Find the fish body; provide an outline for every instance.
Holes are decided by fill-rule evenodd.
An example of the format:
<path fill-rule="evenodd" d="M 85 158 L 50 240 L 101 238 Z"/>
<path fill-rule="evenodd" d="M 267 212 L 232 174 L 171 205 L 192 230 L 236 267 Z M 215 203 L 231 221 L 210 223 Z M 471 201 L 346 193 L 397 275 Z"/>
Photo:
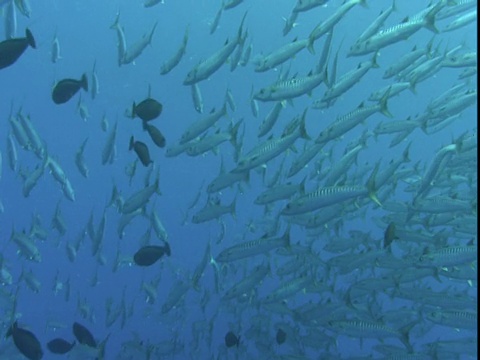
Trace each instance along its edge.
<path fill-rule="evenodd" d="M 153 163 L 150 156 L 149 150 L 146 144 L 142 142 L 138 141 L 135 141 L 133 136 L 131 136 L 129 146 L 129 150 L 134 150 L 142 164 L 146 167 Z"/>
<path fill-rule="evenodd" d="M 157 25 L 157 23 L 155 23 L 152 29 L 148 35 L 146 34 L 137 42 L 133 44 L 130 48 L 126 48 L 124 55 L 122 59 L 122 64 L 127 64 L 131 63 L 137 59 L 148 45 L 150 45 L 152 41 L 153 35 Z"/>
<path fill-rule="evenodd" d="M 140 266 L 148 266 L 152 265 L 160 259 L 164 255 L 171 256 L 170 247 L 167 242 L 165 246 L 161 246 L 151 245 L 145 246 L 140 249 L 135 253 L 133 258 L 135 263 Z"/>
<path fill-rule="evenodd" d="M 272 250 L 282 247 L 290 247 L 290 240 L 289 229 L 280 237 L 262 237 L 258 239 L 245 242 L 235 245 L 223 250 L 215 259 L 219 263 L 224 263 L 247 258 L 261 254 L 265 254 Z"/>
<path fill-rule="evenodd" d="M 133 213 L 137 210 L 140 209 L 146 205 L 154 193 L 157 193 L 159 190 L 159 179 L 157 178 L 153 185 L 147 186 L 143 189 L 138 191 L 132 195 L 127 199 L 125 201 L 122 207 L 122 214 L 128 214 Z"/>
<path fill-rule="evenodd" d="M 0 43 L 0 69 L 5 68 L 14 64 L 23 53 L 29 46 L 35 49 L 36 47 L 35 39 L 29 29 L 27 27 L 26 32 L 26 36 L 23 38 L 14 38 L 5 40 Z"/>
<path fill-rule="evenodd" d="M 52 94 L 52 99 L 55 104 L 62 104 L 68 101 L 81 89 L 88 92 L 88 80 L 86 74 L 83 74 L 80 80 L 73 79 L 67 78 L 68 79 L 63 79 L 56 83 L 53 89 Z"/>

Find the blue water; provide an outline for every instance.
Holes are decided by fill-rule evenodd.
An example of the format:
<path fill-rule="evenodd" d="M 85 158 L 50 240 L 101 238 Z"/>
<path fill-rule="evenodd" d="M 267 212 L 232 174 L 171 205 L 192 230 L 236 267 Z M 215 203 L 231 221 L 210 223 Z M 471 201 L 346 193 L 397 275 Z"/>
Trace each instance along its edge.
<path fill-rule="evenodd" d="M 194 111 L 190 88 L 181 84 L 189 70 L 235 35 L 243 14 L 248 11 L 245 27 L 253 44 L 252 58 L 259 53 L 267 54 L 295 38 L 304 39 L 315 26 L 338 8 L 343 1 L 331 0 L 326 6 L 298 15 L 298 25 L 285 37 L 281 36 L 285 20 L 295 4 L 294 0 L 247 0 L 236 8 L 223 12 L 219 27 L 212 36 L 209 29 L 221 1 L 197 0 L 166 0 L 164 4 L 145 9 L 140 1 L 66 1 L 44 0 L 41 6 L 32 2 L 32 13 L 29 19 L 17 12 L 17 35 L 22 37 L 27 26 L 36 37 L 37 50 L 29 48 L 13 66 L 0 71 L 0 148 L 3 156 L 0 197 L 5 209 L 0 216 L 0 249 L 14 280 L 13 285 L 2 285 L 2 292 L 13 293 L 18 289 L 16 309 L 21 323 L 35 333 L 43 345 L 58 335 L 72 341 L 71 324 L 75 321 L 85 324 L 99 341 L 110 335 L 106 349 L 106 359 L 117 359 L 124 343 L 138 337 L 144 346 L 177 341 L 185 350 L 165 357 L 170 359 L 245 358 L 263 358 L 255 344 L 256 337 L 248 338 L 247 331 L 260 315 L 271 321 L 267 331 L 275 354 L 293 354 L 289 349 L 275 344 L 275 322 L 286 321 L 303 335 L 308 328 L 288 317 L 260 309 L 256 305 L 220 301 L 223 292 L 267 258 L 273 268 L 285 261 L 280 255 L 258 256 L 224 269 L 220 277 L 222 291 L 215 293 L 213 267 L 208 265 L 199 283 L 202 291 L 189 290 L 184 300 L 166 315 L 159 314 L 161 307 L 175 283 L 189 280 L 210 241 L 213 256 L 234 243 L 261 237 L 265 230 L 257 224 L 255 234 L 249 225 L 266 218 L 263 208 L 252 203 L 265 188 L 257 171 L 251 171 L 250 183 L 223 190 L 219 196 L 222 204 L 228 204 L 236 197 L 236 217 L 223 216 L 226 232 L 221 243 L 216 242 L 223 226 L 215 221 L 192 225 L 191 216 L 207 202 L 206 186 L 219 172 L 222 156 L 228 171 L 235 166 L 232 146 L 226 142 L 220 146 L 221 156 L 210 153 L 193 159 L 184 154 L 171 158 L 164 157 L 165 149 L 155 148 L 137 120 L 124 116 L 134 100 L 138 102 L 146 98 L 151 85 L 151 95 L 163 104 L 163 113 L 152 123 L 164 133 L 168 145 L 176 143 L 186 128 L 201 116 Z M 73 264 L 66 258 L 66 242 L 73 242 L 85 228 L 91 213 L 97 227 L 115 184 L 125 198 L 143 187 L 148 170 L 139 164 L 131 186 L 124 169 L 135 160 L 135 154 L 127 149 L 131 135 L 149 144 L 156 174 L 159 170 L 161 195 L 149 202 L 147 213 L 154 207 L 169 235 L 173 255 L 148 268 L 125 266 L 112 270 L 118 248 L 124 256 L 133 256 L 150 223 L 140 216 L 128 226 L 122 240 L 117 233 L 119 215 L 113 207 L 106 209 L 106 229 L 101 251 L 107 262 L 101 266 L 91 255 L 91 241 L 86 237 Z M 47 170 L 28 198 L 22 196 L 22 178 L 8 169 L 5 143 L 9 129 L 8 119 L 12 105 L 30 116 L 49 153 L 63 168 L 75 190 L 76 202 L 69 202 Z M 250 93 L 275 82 L 281 69 L 255 74 L 252 63 L 231 72 L 227 63 L 209 79 L 199 83 L 206 113 L 222 106 L 226 89 L 230 89 L 237 105 L 235 112 L 229 110 L 229 118 L 236 121 L 243 118 L 245 125 L 243 154 L 257 144 L 257 128 L 274 103 L 260 103 L 260 118 L 253 118 L 250 107 Z M 390 135 L 368 140 L 368 148 L 360 153 L 356 167 L 372 166 L 381 159 L 383 165 L 400 157 L 407 143 L 411 142 L 409 166 L 420 162 L 420 170 L 428 166 L 436 152 L 466 131 L 476 131 L 476 105 L 462 112 L 461 119 L 438 133 L 427 135 L 417 129 L 400 145 L 389 149 Z M 332 107 L 322 110 L 308 109 L 307 131 L 313 139 L 336 117 L 354 109 L 374 91 L 390 83 L 382 78 L 383 72 L 393 61 L 416 45 L 423 46 L 433 37 L 430 31 L 422 29 L 409 39 L 381 50 L 378 60 L 381 69 L 371 69 L 358 84 L 340 97 Z M 332 50 L 334 55 L 341 43 L 337 78 L 370 57 L 346 57 L 345 53 L 357 37 L 391 2 L 370 0 L 368 9 L 356 6 L 335 26 Z M 433 77 L 417 85 L 417 94 L 407 91 L 389 101 L 390 111 L 398 121 L 422 113 L 430 101 L 454 85 L 461 69 L 444 68 Z M 85 92 L 80 95 L 91 116 L 85 123 L 76 111 L 77 95 L 65 105 L 57 106 L 50 100 L 54 82 L 66 77 L 79 78 L 85 72 L 90 73 L 95 62 L 100 85 L 100 94 L 93 100 Z M 16 246 L 8 240 L 13 229 L 28 231 L 36 213 L 49 233 L 46 241 L 36 241 L 43 259 L 40 264 L 18 257 Z M 129 46 L 159 22 L 151 44 L 133 64 L 117 66 L 116 31 L 109 29 L 118 11 Z M 305 358 L 315 358 L 330 351 L 332 358 L 374 355 L 381 356 L 371 348 L 379 341 L 365 339 L 361 347 L 359 340 L 338 335 L 338 348 L 319 349 L 305 348 Z M 476 337 L 476 332 L 428 325 L 423 322 L 414 331 L 414 348 L 431 341 Z M 368 203 L 366 216 L 344 218 L 341 237 L 347 237 L 349 229 L 369 232 L 372 239 L 382 239 L 384 230 L 373 221 L 386 213 Z M 461 44 L 471 51 L 476 49 L 476 22 L 456 31 L 437 35 L 434 42 L 441 52 Z M 285 125 L 325 92 L 323 83 L 310 96 L 302 96 L 286 107 L 273 130 L 274 136 L 280 136 Z M 326 281 L 336 284 L 333 293 L 326 295 L 298 294 L 286 303 L 293 307 L 313 301 L 324 303 L 329 297 L 338 302 L 335 292 L 349 287 L 355 276 L 351 274 Z M 101 165 L 101 153 L 108 133 L 102 132 L 100 122 L 105 113 L 111 129 L 118 121 L 116 161 L 110 165 Z M 358 138 L 364 129 L 387 119 L 378 113 L 323 150 L 333 149 L 333 162 L 342 156 L 346 144 Z M 290 75 L 304 75 L 317 64 L 325 37 L 315 42 L 316 56 L 302 50 L 291 62 Z M 111 297 L 115 307 L 119 306 L 124 290 L 127 307 L 132 312 L 122 329 L 119 320 L 108 329 L 105 324 L 105 301 Z M 165 76 L 160 76 L 160 67 L 178 48 L 188 24 L 191 30 L 186 54 L 178 66 Z M 429 1 L 397 1 L 397 9 L 386 22 L 392 25 L 428 6 Z M 87 180 L 81 176 L 74 163 L 75 152 L 88 136 L 85 157 L 91 174 Z M 430 277 L 425 283 L 439 290 L 452 286 L 476 297 L 476 286 L 446 280 L 441 284 Z M 42 285 L 39 293 L 34 293 L 18 280 L 22 270 L 32 270 Z M 68 231 L 62 236 L 49 226 L 59 201 Z M 31 171 L 39 162 L 36 157 L 17 146 L 19 167 Z M 159 278 L 155 304 L 148 304 L 140 284 Z M 224 350 L 224 336 L 229 329 L 242 336 L 240 348 Z M 258 288 L 259 297 L 264 297 L 281 282 L 272 274 Z M 291 226 L 291 242 L 307 244 L 307 233 L 301 226 Z M 62 282 L 71 281 L 70 299 L 66 302 L 64 289 L 54 294 L 53 287 L 56 274 Z M 50 60 L 51 43 L 56 33 L 59 40 L 62 58 L 54 65 Z M 212 328 L 202 327 L 198 348 L 193 348 L 192 325 L 201 320 Z M 202 196 L 185 224 L 181 224 L 185 212 L 200 190 Z M 266 177 L 272 177 L 283 160 L 281 156 L 268 163 Z M 88 304 L 93 314 L 89 319 L 82 318 L 77 302 Z M 402 191 L 404 185 L 395 192 L 395 200 L 411 201 L 412 193 Z M 311 164 L 291 180 L 298 183 L 313 169 Z M 389 307 L 394 309 L 411 303 L 394 298 Z M 284 171 L 298 155 L 289 149 Z M 12 340 L 1 338 L 0 349 L 11 349 Z M 57 330 L 47 327 L 48 322 L 58 322 L 66 326 Z M 336 234 L 331 231 L 322 234 L 331 238 L 318 241 L 335 241 Z M 286 221 L 281 217 L 279 235 L 286 229 Z M 299 140 L 295 146 L 300 154 L 305 141 Z M 96 273 L 99 282 L 92 287 L 89 282 Z M 322 246 L 315 246 L 323 260 L 330 255 L 321 253 Z M 387 339 L 387 343 L 402 347 L 396 339 Z M 222 119 L 219 126 L 225 130 L 228 120 Z M 314 189 L 317 183 L 309 181 L 306 188 Z M 1 319 L 5 332 L 10 323 Z M 276 217 L 283 204 L 269 216 Z M 449 19 L 438 22 L 441 29 Z M 45 358 L 51 358 L 44 345 Z"/>

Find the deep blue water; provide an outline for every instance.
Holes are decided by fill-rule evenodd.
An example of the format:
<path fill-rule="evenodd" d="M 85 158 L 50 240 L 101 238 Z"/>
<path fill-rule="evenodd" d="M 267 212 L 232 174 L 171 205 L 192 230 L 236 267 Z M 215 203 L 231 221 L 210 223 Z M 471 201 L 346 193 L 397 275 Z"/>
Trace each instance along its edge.
<path fill-rule="evenodd" d="M 190 290 L 176 308 L 162 316 L 160 309 L 173 286 L 180 281 L 188 281 L 210 241 L 213 256 L 234 243 L 263 236 L 262 219 L 273 221 L 285 204 L 277 205 L 269 216 L 252 201 L 266 188 L 258 171 L 250 170 L 250 183 L 223 190 L 218 196 L 223 205 L 236 199 L 236 217 L 222 216 L 226 232 L 220 244 L 217 240 L 223 226 L 216 221 L 199 224 L 191 224 L 191 216 L 207 202 L 206 186 L 219 172 L 222 156 L 227 170 L 234 168 L 233 147 L 227 142 L 218 147 L 221 156 L 211 153 L 193 158 L 184 154 L 170 158 L 165 157 L 165 150 L 154 147 L 138 120 L 124 116 L 133 101 L 139 102 L 146 97 L 151 86 L 151 96 L 163 103 L 163 113 L 153 123 L 164 133 L 168 145 L 175 144 L 189 124 L 202 117 L 193 108 L 190 87 L 181 84 L 189 70 L 235 35 L 242 17 L 246 11 L 247 44 L 253 43 L 252 56 L 268 53 L 296 38 L 304 39 L 317 24 L 338 9 L 342 1 L 330 0 L 327 5 L 299 15 L 295 28 L 286 36 L 281 36 L 284 23 L 296 1 L 291 0 L 246 0 L 236 8 L 224 12 L 216 33 L 209 35 L 209 28 L 221 1 L 197 0 L 170 0 L 151 8 L 144 8 L 141 1 L 66 1 L 44 0 L 41 5 L 33 2 L 30 19 L 17 12 L 17 36 L 23 36 L 26 26 L 34 33 L 38 49 L 28 48 L 15 64 L 0 71 L 0 149 L 3 159 L 0 184 L 0 198 L 5 210 L 0 216 L 0 248 L 6 267 L 13 276 L 13 285 L 2 285 L 2 313 L 7 313 L 10 302 L 3 300 L 4 294 L 15 294 L 19 322 L 35 333 L 44 347 L 45 358 L 51 358 L 44 345 L 57 335 L 72 340 L 71 325 L 75 320 L 86 325 L 99 341 L 110 335 L 106 349 L 106 359 L 118 358 L 122 345 L 138 336 L 143 345 L 177 341 L 185 349 L 164 358 L 265 358 L 254 344 L 260 335 L 248 336 L 247 331 L 259 316 L 271 322 L 268 330 L 272 352 L 280 355 L 301 353 L 275 344 L 275 323 L 284 320 L 303 335 L 307 329 L 304 324 L 253 304 L 221 301 L 223 292 L 259 264 L 268 260 L 273 268 L 286 261 L 280 255 L 258 256 L 225 268 L 220 276 L 221 293 L 215 291 L 213 267 L 208 264 L 199 283 L 200 291 Z M 149 226 L 148 218 L 137 217 L 126 229 L 122 239 L 117 235 L 118 213 L 112 206 L 106 210 L 106 228 L 101 250 L 107 264 L 101 266 L 91 255 L 91 241 L 86 237 L 73 264 L 66 256 L 65 243 L 75 241 L 84 230 L 91 213 L 97 227 L 115 184 L 124 198 L 143 187 L 148 170 L 139 164 L 131 185 L 124 169 L 135 160 L 135 154 L 127 149 L 131 135 L 149 144 L 154 165 L 153 178 L 159 170 L 161 195 L 148 203 L 147 214 L 154 208 L 168 232 L 172 255 L 149 268 L 122 265 L 116 272 L 112 271 L 117 250 L 124 256 L 132 256 Z M 76 202 L 68 201 L 47 170 L 28 198 L 22 195 L 23 179 L 8 168 L 6 142 L 10 127 L 8 121 L 11 107 L 30 116 L 50 155 L 62 166 L 75 191 Z M 254 73 L 252 63 L 231 72 L 228 62 L 208 79 L 199 83 L 203 97 L 205 114 L 222 106 L 226 90 L 231 89 L 237 107 L 236 111 L 228 110 L 228 118 L 236 121 L 243 118 L 245 126 L 243 154 L 258 143 L 257 128 L 274 103 L 259 103 L 260 115 L 255 119 L 250 108 L 250 93 L 274 82 L 283 67 L 263 73 Z M 381 168 L 400 156 L 410 141 L 410 167 L 419 162 L 417 173 L 421 176 L 439 150 L 466 131 L 476 132 L 476 105 L 466 109 L 458 120 L 438 133 L 427 135 L 417 128 L 399 145 L 389 149 L 391 134 L 370 139 L 353 167 L 359 171 L 381 160 Z M 424 46 L 434 35 L 422 28 L 410 38 L 381 50 L 377 60 L 381 68 L 370 70 L 359 83 L 343 95 L 327 110 L 308 109 L 306 127 L 312 140 L 338 116 L 354 109 L 374 91 L 388 84 L 382 77 L 384 70 L 397 58 L 416 46 Z M 345 57 L 346 52 L 358 36 L 391 2 L 369 0 L 367 8 L 356 6 L 335 26 L 330 63 L 340 45 L 337 78 L 371 56 Z M 423 113 L 430 101 L 461 81 L 457 79 L 462 69 L 442 68 L 438 73 L 417 85 L 416 94 L 408 90 L 389 100 L 388 106 L 396 121 Z M 368 233 L 376 242 L 371 247 L 378 247 L 385 230 L 375 222 L 387 212 L 367 202 L 365 211 L 346 215 L 338 234 L 330 228 L 317 237 L 313 250 L 324 260 L 333 255 L 322 253 L 322 244 L 349 236 L 349 229 Z M 79 94 L 65 105 L 55 105 L 50 98 L 54 83 L 63 78 L 79 78 L 84 73 L 90 75 L 95 62 L 101 91 L 93 101 L 87 93 L 81 93 L 82 102 L 88 107 L 90 118 L 84 123 L 76 109 Z M 45 241 L 35 240 L 42 255 L 42 263 L 35 263 L 18 256 L 15 244 L 9 241 L 11 231 L 28 231 L 34 215 L 38 215 L 49 234 Z M 133 64 L 117 66 L 117 35 L 110 27 L 118 11 L 129 46 L 158 23 L 152 43 Z M 320 349 L 305 348 L 305 358 L 327 357 L 381 356 L 371 348 L 379 341 L 366 339 L 362 343 L 357 339 L 339 335 L 336 348 Z M 422 319 L 412 332 L 412 344 L 418 352 L 423 344 L 437 340 L 475 337 L 477 332 L 433 325 Z M 322 274 L 321 278 L 334 286 L 333 291 L 322 295 L 300 293 L 287 301 L 293 308 L 309 301 L 325 303 L 328 298 L 339 301 L 338 296 L 355 281 L 373 273 L 367 272 L 334 277 Z M 440 53 L 461 44 L 469 51 L 476 50 L 476 26 L 476 22 L 455 31 L 436 35 L 434 42 Z M 286 124 L 326 91 L 323 83 L 311 95 L 298 98 L 284 109 L 271 133 L 280 137 Z M 322 152 L 332 151 L 332 163 L 341 157 L 347 144 L 360 136 L 363 130 L 389 119 L 376 114 L 338 140 L 327 144 Z M 304 76 L 316 65 L 326 36 L 315 42 L 316 55 L 304 50 L 283 66 L 292 75 Z M 123 291 L 128 309 L 132 311 L 122 328 L 119 320 L 110 327 L 105 326 L 105 305 L 107 298 L 113 299 L 114 307 L 120 305 Z M 397 9 L 387 20 L 386 25 L 395 24 L 427 7 L 430 1 L 396 1 Z M 160 75 L 160 67 L 178 48 L 188 25 L 190 34 L 186 53 L 179 65 L 166 75 Z M 476 278 L 470 288 L 466 282 L 438 281 L 431 277 L 421 283 L 437 289 L 453 289 L 476 298 Z M 101 165 L 101 155 L 108 133 L 116 121 L 118 126 L 114 164 Z M 75 153 L 87 137 L 86 162 L 90 170 L 88 179 L 83 178 L 75 166 Z M 60 236 L 50 225 L 58 201 L 67 225 L 66 235 Z M 39 163 L 38 158 L 17 146 L 19 168 L 33 170 Z M 19 281 L 22 270 L 33 272 L 43 285 L 36 294 Z M 141 285 L 160 277 L 155 304 L 148 304 Z M 224 336 L 229 329 L 242 336 L 240 348 L 224 350 Z M 272 274 L 257 288 L 261 299 L 282 282 Z M 291 225 L 291 242 L 306 245 L 309 239 L 303 226 Z M 411 203 L 412 194 L 402 183 L 390 198 Z M 50 61 L 51 44 L 56 33 L 61 47 L 61 59 L 55 64 Z M 411 302 L 394 298 L 382 300 L 382 309 L 413 306 Z M 305 140 L 298 140 L 295 145 L 298 152 L 287 150 L 284 171 L 303 150 Z M 65 301 L 65 290 L 53 291 L 55 275 L 63 282 L 70 281 L 70 299 Z M 271 178 L 281 164 L 283 155 L 267 163 L 266 178 Z M 0 350 L 13 357 L 12 340 L 1 338 Z M 200 199 L 183 225 L 184 213 L 200 190 Z M 93 315 L 88 320 L 81 316 L 78 303 L 87 303 Z M 198 348 L 193 348 L 193 324 L 202 327 Z M 289 181 L 300 183 L 313 167 L 312 163 Z M 108 132 L 101 131 L 101 119 L 105 115 L 110 123 Z M 286 218 L 280 217 L 280 235 L 287 226 Z M 66 326 L 55 330 L 47 326 L 52 321 Z M 4 316 L 1 323 L 5 332 L 11 322 Z M 313 190 L 318 182 L 309 179 L 306 189 Z M 464 234 L 450 242 L 466 244 Z M 401 347 L 401 343 L 393 337 L 385 342 Z M 226 129 L 229 120 L 221 119 L 218 127 Z M 99 280 L 95 286 L 89 285 L 95 273 Z M 441 30 L 450 18 L 437 23 Z M 474 78 L 468 88 L 477 88 Z M 158 242 L 152 232 L 152 243 Z"/>

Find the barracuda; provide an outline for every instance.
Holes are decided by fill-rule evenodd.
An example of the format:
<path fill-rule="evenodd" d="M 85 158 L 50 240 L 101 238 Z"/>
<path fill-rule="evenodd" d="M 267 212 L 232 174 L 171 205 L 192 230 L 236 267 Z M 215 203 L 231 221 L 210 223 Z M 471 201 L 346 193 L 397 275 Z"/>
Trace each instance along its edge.
<path fill-rule="evenodd" d="M 293 132 L 280 138 L 275 138 L 268 140 L 257 146 L 242 158 L 239 161 L 236 168 L 231 171 L 234 173 L 244 172 L 263 164 L 274 158 L 282 153 L 292 146 L 297 139 L 301 137 L 305 139 L 310 139 L 305 128 L 305 118 L 307 109 L 305 109 L 297 127 Z"/>
<path fill-rule="evenodd" d="M 310 212 L 328 206 L 336 204 L 359 197 L 369 196 L 371 200 L 381 206 L 381 205 L 375 194 L 375 177 L 378 171 L 379 162 L 377 164 L 367 182 L 366 186 L 338 186 L 322 187 L 315 191 L 306 194 L 295 199 L 288 203 L 286 207 L 281 212 L 282 215 L 295 215 Z"/>
<path fill-rule="evenodd" d="M 257 286 L 266 276 L 270 271 L 270 267 L 268 263 L 265 265 L 260 265 L 256 267 L 252 273 L 228 289 L 223 296 L 223 300 L 228 300 L 239 297 L 245 294 L 247 294 Z"/>
<path fill-rule="evenodd" d="M 306 77 L 295 77 L 290 79 L 277 82 L 265 88 L 263 88 L 254 94 L 254 98 L 261 101 L 280 101 L 290 99 L 309 93 L 314 89 L 319 86 L 322 82 L 326 80 L 326 71 L 322 71 L 322 72 L 314 74 L 310 72 Z"/>
<path fill-rule="evenodd" d="M 247 12 L 243 17 L 240 25 L 238 30 L 237 37 L 233 40 L 227 39 L 223 47 L 217 51 L 209 57 L 198 64 L 188 73 L 183 83 L 185 85 L 191 85 L 207 78 L 214 73 L 225 63 L 227 59 L 233 52 L 237 46 L 242 40 L 243 25 Z"/>
<path fill-rule="evenodd" d="M 360 3 L 363 7 L 367 7 L 367 3 L 366 0 L 349 0 L 344 3 L 339 7 L 337 11 L 324 21 L 316 26 L 312 31 L 309 36 L 308 50 L 313 54 L 314 50 L 313 46 L 315 41 L 328 32 L 344 17 L 346 13 L 356 5 Z"/>
<path fill-rule="evenodd" d="M 290 240 L 289 229 L 287 229 L 282 237 L 263 237 L 258 239 L 245 242 L 230 247 L 222 251 L 215 260 L 220 263 L 224 263 L 247 258 L 257 255 L 266 253 L 277 248 L 290 246 Z"/>
<path fill-rule="evenodd" d="M 188 127 L 182 135 L 180 140 L 180 144 L 184 144 L 200 135 L 211 127 L 221 118 L 227 114 L 226 107 L 226 100 L 221 109 L 216 112 L 213 108 L 210 114 L 201 119 L 196 121 Z"/>
<path fill-rule="evenodd" d="M 325 129 L 321 132 L 319 136 L 315 141 L 318 144 L 324 144 L 331 140 L 337 139 L 375 113 L 379 112 L 388 117 L 392 117 L 392 116 L 387 107 L 387 103 L 389 92 L 387 92 L 378 104 L 370 106 L 366 106 L 362 103 L 354 110 L 344 115 L 339 117 Z"/>
<path fill-rule="evenodd" d="M 419 266 L 424 266 L 443 267 L 459 265 L 475 261 L 477 258 L 477 252 L 478 250 L 476 245 L 469 245 L 465 246 L 453 246 L 426 252 L 420 257 L 418 262 Z"/>
<path fill-rule="evenodd" d="M 444 5 L 441 0 L 437 5 L 430 10 L 425 16 L 417 19 L 409 20 L 408 17 L 401 23 L 383 30 L 360 43 L 354 44 L 346 56 L 357 56 L 375 52 L 387 46 L 406 39 L 415 33 L 423 27 L 424 27 L 435 33 L 439 32 L 435 25 L 435 16 Z"/>
<path fill-rule="evenodd" d="M 306 47 L 308 43 L 308 39 L 299 40 L 298 41 L 296 37 L 292 42 L 285 45 L 276 50 L 269 54 L 260 58 L 256 62 L 255 72 L 263 72 L 273 68 L 281 64 L 291 58 L 300 51 Z"/>

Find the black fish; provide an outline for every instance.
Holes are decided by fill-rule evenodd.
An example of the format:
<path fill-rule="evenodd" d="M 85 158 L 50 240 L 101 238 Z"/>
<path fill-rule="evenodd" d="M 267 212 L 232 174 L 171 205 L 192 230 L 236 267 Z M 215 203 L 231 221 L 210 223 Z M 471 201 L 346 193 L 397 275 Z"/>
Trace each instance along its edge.
<path fill-rule="evenodd" d="M 73 325 L 73 332 L 75 336 L 75 337 L 80 344 L 83 344 L 93 348 L 97 348 L 97 343 L 90 331 L 85 327 L 79 323 L 75 322 Z"/>
<path fill-rule="evenodd" d="M 144 121 L 150 121 L 160 116 L 163 107 L 161 103 L 156 100 L 152 98 L 147 98 L 137 105 L 134 101 L 132 108 L 132 118 L 135 118 L 137 116 Z"/>
<path fill-rule="evenodd" d="M 12 336 L 16 347 L 24 356 L 30 360 L 40 360 L 43 356 L 43 352 L 40 343 L 36 337 L 33 333 L 27 330 L 18 327 L 17 321 L 11 326 L 7 332 L 6 337 Z"/>
<path fill-rule="evenodd" d="M 286 341 L 287 334 L 282 329 L 278 329 L 276 335 L 276 340 L 277 344 L 281 345 L 282 344 Z"/>
<path fill-rule="evenodd" d="M 60 81 L 54 86 L 52 93 L 52 98 L 55 104 L 61 104 L 65 103 L 69 100 L 82 88 L 86 91 L 88 91 L 88 80 L 86 74 L 83 74 L 80 80 L 71 79 L 67 78 Z"/>
<path fill-rule="evenodd" d="M 143 247 L 135 253 L 134 257 L 134 261 L 136 265 L 143 266 L 149 266 L 153 264 L 161 258 L 165 254 L 170 257 L 171 253 L 170 247 L 167 242 L 164 247 L 160 246 L 151 245 Z"/>
<path fill-rule="evenodd" d="M 135 141 L 133 136 L 131 136 L 129 146 L 129 150 L 133 149 L 144 166 L 148 166 L 149 164 L 153 162 L 150 157 L 149 151 L 147 146 L 143 142 L 137 141 Z"/>
<path fill-rule="evenodd" d="M 396 231 L 395 223 L 391 222 L 386 229 L 384 235 L 384 246 L 383 244 L 384 249 L 390 246 L 394 239 L 399 239 L 398 236 L 397 237 L 395 233 Z"/>
<path fill-rule="evenodd" d="M 146 122 L 144 120 L 143 126 L 145 131 L 146 130 L 147 131 L 153 141 L 157 146 L 161 148 L 165 147 L 166 143 L 166 139 L 165 138 L 159 129 L 152 125 L 150 125 Z"/>
<path fill-rule="evenodd" d="M 225 336 L 225 345 L 229 348 L 234 346 L 239 347 L 240 337 L 237 337 L 233 332 L 229 331 Z"/>
<path fill-rule="evenodd" d="M 76 342 L 74 341 L 71 343 L 61 338 L 55 338 L 47 343 L 47 348 L 48 348 L 50 352 L 57 354 L 64 354 L 68 352 L 72 349 Z"/>
<path fill-rule="evenodd" d="M 10 39 L 0 42 L 0 69 L 6 68 L 16 62 L 29 45 L 33 48 L 36 48 L 36 44 L 33 35 L 27 27 L 26 32 L 26 38 L 16 38 Z"/>

